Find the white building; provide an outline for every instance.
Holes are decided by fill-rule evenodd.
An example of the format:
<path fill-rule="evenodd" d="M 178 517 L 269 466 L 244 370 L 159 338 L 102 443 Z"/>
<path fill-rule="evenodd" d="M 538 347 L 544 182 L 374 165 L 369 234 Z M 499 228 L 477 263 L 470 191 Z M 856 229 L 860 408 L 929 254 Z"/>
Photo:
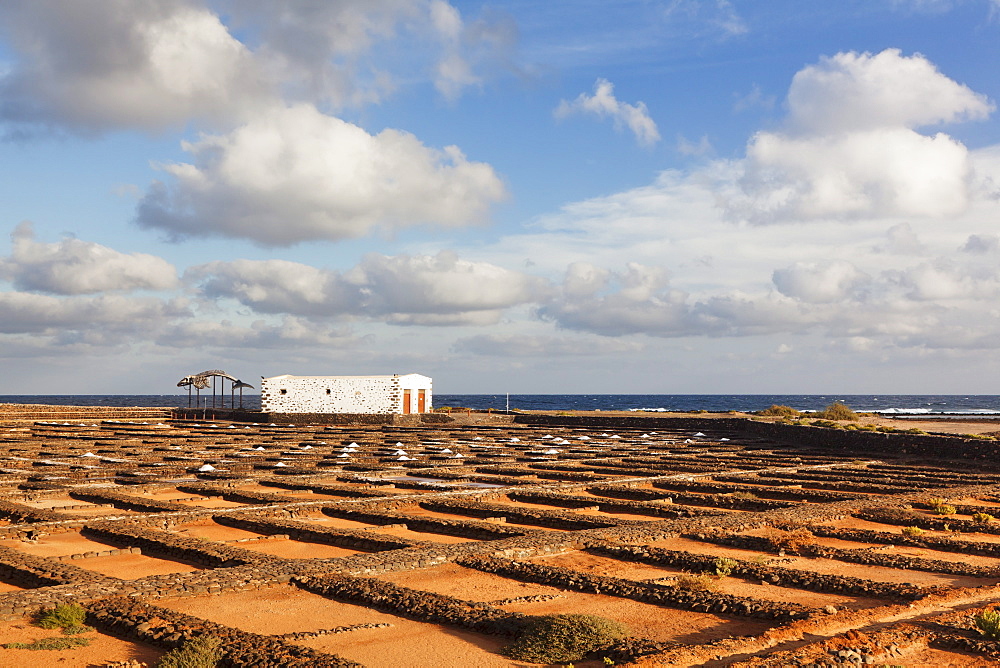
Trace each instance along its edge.
<path fill-rule="evenodd" d="M 300 376 L 284 375 L 261 379 L 261 407 L 263 412 L 274 413 L 335 413 L 358 414 L 404 414 L 431 412 L 432 408 L 432 378 L 417 374 L 358 376 Z"/>

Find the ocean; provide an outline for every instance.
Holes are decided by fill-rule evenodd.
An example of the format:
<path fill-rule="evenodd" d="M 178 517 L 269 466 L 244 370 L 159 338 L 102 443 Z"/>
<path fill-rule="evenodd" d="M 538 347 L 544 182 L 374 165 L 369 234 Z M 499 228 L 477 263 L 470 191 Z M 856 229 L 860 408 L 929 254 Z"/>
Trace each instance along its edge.
<path fill-rule="evenodd" d="M 904 416 L 969 415 L 1000 417 L 1000 395 L 804 395 L 596 394 L 434 394 L 434 405 L 439 408 L 445 406 L 481 409 L 563 410 L 640 411 L 704 411 L 715 412 L 738 411 L 748 412 L 762 410 L 774 404 L 785 405 L 804 411 L 821 410 L 835 401 L 840 401 L 856 411 Z M 186 394 L 164 395 L 0 395 L 0 403 L 28 403 L 91 406 L 149 406 L 186 407 L 190 403 Z M 260 407 L 260 396 L 247 394 L 242 399 L 244 408 L 256 409 Z M 215 407 L 229 407 L 231 397 L 216 395 Z M 213 407 L 211 394 L 201 393 L 200 402 L 202 407 Z M 195 405 L 196 396 L 191 397 L 191 405 Z M 236 395 L 237 406 L 241 399 Z"/>

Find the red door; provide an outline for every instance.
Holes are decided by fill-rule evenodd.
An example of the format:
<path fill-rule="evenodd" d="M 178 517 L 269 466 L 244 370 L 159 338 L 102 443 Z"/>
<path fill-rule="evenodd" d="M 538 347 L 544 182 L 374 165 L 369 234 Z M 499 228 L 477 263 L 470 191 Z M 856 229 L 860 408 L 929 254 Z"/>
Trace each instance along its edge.
<path fill-rule="evenodd" d="M 417 413 L 424 413 L 426 409 L 426 390 L 418 390 L 418 406 Z"/>
<path fill-rule="evenodd" d="M 403 397 L 403 414 L 411 414 L 411 390 L 404 390 Z"/>

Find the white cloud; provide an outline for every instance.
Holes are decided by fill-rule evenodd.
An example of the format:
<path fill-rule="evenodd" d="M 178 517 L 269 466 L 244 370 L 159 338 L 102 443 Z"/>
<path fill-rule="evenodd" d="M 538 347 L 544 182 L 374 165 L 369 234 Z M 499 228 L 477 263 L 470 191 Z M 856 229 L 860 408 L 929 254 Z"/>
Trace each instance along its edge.
<path fill-rule="evenodd" d="M 942 304 L 952 300 L 987 300 L 996 298 L 1000 286 L 996 268 L 991 268 L 986 272 L 980 272 L 974 267 L 958 264 L 946 259 L 940 259 L 934 262 L 925 262 L 900 272 L 889 273 L 906 292 L 907 297 L 916 301 L 930 301 Z"/>
<path fill-rule="evenodd" d="M 966 242 L 961 249 L 963 252 L 975 254 L 996 254 L 1000 249 L 1000 235 L 983 235 L 973 234 L 968 237 Z"/>
<path fill-rule="evenodd" d="M 805 67 L 794 76 L 788 95 L 789 123 L 793 129 L 808 133 L 819 133 L 901 127 L 914 129 L 923 126 L 985 119 L 995 107 L 986 97 L 943 75 L 933 64 L 921 55 L 903 56 L 899 49 L 887 49 L 877 54 L 846 52 L 822 58 L 818 64 Z"/>
<path fill-rule="evenodd" d="M 750 221 L 763 223 L 784 219 L 854 218 L 871 215 L 896 215 L 947 216 L 959 213 L 967 206 L 972 173 L 966 147 L 942 133 L 929 137 L 904 128 L 853 132 L 845 135 L 825 135 L 796 138 L 770 133 L 759 133 L 748 147 L 746 177 L 742 185 L 747 196 L 741 211 Z"/>
<path fill-rule="evenodd" d="M 926 252 L 926 248 L 920 240 L 910 223 L 899 223 L 889 228 L 886 233 L 886 242 L 879 244 L 874 247 L 875 252 L 882 252 L 909 255 L 919 255 Z"/>
<path fill-rule="evenodd" d="M 727 206 L 732 216 L 758 224 L 791 220 L 855 219 L 867 216 L 952 216 L 968 207 L 974 171 L 966 146 L 944 134 L 922 135 L 914 129 L 922 126 L 985 118 L 994 108 L 986 98 L 944 76 L 921 55 L 903 57 L 897 49 L 889 49 L 878 54 L 840 53 L 796 74 L 788 95 L 789 115 L 785 132 L 757 132 L 748 145 L 741 191 L 728 194 Z"/>
<path fill-rule="evenodd" d="M 597 357 L 641 352 L 644 348 L 640 342 L 591 337 L 560 337 L 548 336 L 487 334 L 458 339 L 453 345 L 454 351 L 486 356 L 516 358 L 530 357 L 547 358 L 555 356 L 564 357 Z"/>
<path fill-rule="evenodd" d="M 696 142 L 692 142 L 682 135 L 678 135 L 677 144 L 677 151 L 683 155 L 690 156 L 705 156 L 711 154 L 714 150 L 708 137 L 704 135 Z"/>
<path fill-rule="evenodd" d="M 702 26 L 708 26 L 712 33 L 721 33 L 722 37 L 727 38 L 745 34 L 749 30 L 746 24 L 733 5 L 729 0 L 671 0 L 665 7 L 664 11 L 667 17 L 672 20 L 685 19 L 690 24 L 684 27 L 697 33 L 706 32 Z"/>
<path fill-rule="evenodd" d="M 18 123 L 67 126 L 88 131 L 127 127 L 155 130 L 182 125 L 195 117 L 215 121 L 237 115 L 269 95 L 269 88 L 248 49 L 232 36 L 214 13 L 184 1 L 166 2 L 107 0 L 97 5 L 66 0 L 22 0 L 0 4 L 0 25 L 19 55 L 14 68 L 0 79 L 0 118 Z"/>
<path fill-rule="evenodd" d="M 0 278 L 12 282 L 15 288 L 28 291 L 45 292 L 60 295 L 74 295 L 107 292 L 126 292 L 136 290 L 168 290 L 178 285 L 176 269 L 162 258 L 142 253 L 122 253 L 101 245 L 72 238 L 64 238 L 61 242 L 48 244 L 36 242 L 32 225 L 26 222 L 19 225 L 12 234 L 12 254 L 6 258 L 0 258 Z"/>
<path fill-rule="evenodd" d="M 165 301 L 149 298 L 134 298 L 119 296 L 83 296 L 59 297 L 22 292 L 0 292 L 0 333 L 13 334 L 27 333 L 65 337 L 81 336 L 102 337 L 116 337 L 138 332 L 148 334 L 172 319 L 189 315 L 188 305 L 182 300 Z"/>
<path fill-rule="evenodd" d="M 216 262 L 191 268 L 185 278 L 200 283 L 202 294 L 209 298 L 232 298 L 260 313 L 284 313 L 299 316 L 336 318 L 364 317 L 402 325 L 482 325 L 496 323 L 505 309 L 545 298 L 549 289 L 546 281 L 488 263 L 463 260 L 448 251 L 434 256 L 398 256 L 368 255 L 355 267 L 342 273 L 279 260 Z"/>
<path fill-rule="evenodd" d="M 137 220 L 139 226 L 163 230 L 174 238 L 217 236 L 249 239 L 263 245 L 283 246 L 310 240 L 339 240 L 363 236 L 377 230 L 388 233 L 421 223 L 457 227 L 485 221 L 489 206 L 504 196 L 504 186 L 489 165 L 468 161 L 458 148 L 430 149 L 409 133 L 387 128 L 375 136 L 343 120 L 322 114 L 310 105 L 272 109 L 226 135 L 206 135 L 182 146 L 195 157 L 195 164 L 169 164 L 161 168 L 173 177 L 171 184 L 154 183 L 139 205 Z"/>
<path fill-rule="evenodd" d="M 553 321 L 563 328 L 592 332 L 608 336 L 618 336 L 639 332 L 655 335 L 668 335 L 688 331 L 691 325 L 686 293 L 670 289 L 668 273 L 661 268 L 629 263 L 625 272 L 612 272 L 580 262 L 568 267 L 563 294 L 539 309 L 539 315 L 544 319 Z"/>
<path fill-rule="evenodd" d="M 799 262 L 790 267 L 773 271 L 773 281 L 778 290 L 785 295 L 806 302 L 820 304 L 842 301 L 849 298 L 857 298 L 859 292 L 863 291 L 870 282 L 872 278 L 847 261 L 835 261 L 820 263 L 811 263 Z"/>
<path fill-rule="evenodd" d="M 344 314 L 354 314 L 360 311 L 360 293 L 357 288 L 346 283 L 338 273 L 294 262 L 279 260 L 254 261 L 239 259 L 227 262 L 219 261 L 193 267 L 186 272 L 184 279 L 199 283 L 202 295 L 211 299 L 226 298 L 235 299 L 259 313 L 288 314 L 331 317 Z"/>
<path fill-rule="evenodd" d="M 368 0 L 364 2 L 271 2 L 267 0 L 222 0 L 214 5 L 219 14 L 196 0 L 104 0 L 99 3 L 81 3 L 74 0 L 13 0 L 0 4 L 0 32 L 6 33 L 14 55 L 8 71 L 0 70 L 0 118 L 22 127 L 65 128 L 90 134 L 127 127 L 156 132 L 198 121 L 225 128 L 283 100 L 310 103 L 333 109 L 379 103 L 397 88 L 397 77 L 430 79 L 444 96 L 454 100 L 465 87 L 482 81 L 475 69 L 501 60 L 514 37 L 502 22 L 463 21 L 456 8 L 443 0 Z M 413 45 L 402 59 L 392 48 L 379 48 L 406 40 Z"/>
<path fill-rule="evenodd" d="M 255 55 L 260 67 L 288 99 L 309 101 L 338 108 L 349 105 L 355 106 L 379 102 L 396 87 L 392 75 L 367 58 L 379 42 L 397 39 L 400 29 L 420 18 L 422 3 L 409 0 L 369 0 L 365 2 L 277 3 L 266 0 L 236 0 L 227 4 L 237 27 L 249 27 L 259 35 Z"/>
<path fill-rule="evenodd" d="M 615 99 L 612 83 L 605 79 L 598 79 L 594 88 L 594 95 L 581 94 L 572 102 L 562 100 L 554 112 L 556 119 L 563 119 L 575 113 L 586 113 L 612 119 L 617 127 L 627 127 L 635 136 L 639 144 L 649 146 L 659 141 L 660 137 L 656 124 L 649 115 L 645 104 L 641 102 L 633 105 Z"/>
<path fill-rule="evenodd" d="M 439 61 L 436 67 L 435 87 L 446 99 L 455 100 L 466 86 L 479 84 L 482 80 L 473 74 L 470 64 L 463 56 L 460 49 L 464 30 L 462 17 L 456 8 L 443 0 L 432 0 L 429 9 L 432 23 L 445 45 L 446 53 Z"/>
<path fill-rule="evenodd" d="M 370 312 L 392 315 L 392 321 L 401 324 L 457 324 L 454 316 L 459 316 L 458 323 L 467 317 L 473 318 L 475 324 L 487 324 L 498 320 L 503 309 L 520 304 L 533 302 L 543 297 L 548 287 L 543 280 L 487 263 L 466 261 L 449 252 L 442 252 L 435 256 L 402 256 L 390 257 L 374 254 L 366 256 L 360 264 L 346 274 L 350 282 L 364 286 Z"/>
<path fill-rule="evenodd" d="M 314 322 L 294 317 L 286 317 L 276 324 L 261 320 L 255 321 L 249 326 L 239 326 L 227 321 L 192 320 L 169 327 L 156 338 L 156 344 L 168 348 L 187 348 L 218 349 L 228 353 L 235 348 L 258 350 L 283 351 L 301 349 L 326 352 L 354 348 L 361 340 L 347 330 L 318 326 Z"/>

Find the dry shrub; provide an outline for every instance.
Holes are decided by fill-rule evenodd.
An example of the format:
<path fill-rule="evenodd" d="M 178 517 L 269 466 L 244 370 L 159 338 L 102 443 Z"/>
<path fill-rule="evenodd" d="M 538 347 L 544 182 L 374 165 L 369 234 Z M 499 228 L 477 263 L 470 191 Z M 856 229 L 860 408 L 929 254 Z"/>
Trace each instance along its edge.
<path fill-rule="evenodd" d="M 629 629 L 619 622 L 594 615 L 565 614 L 539 617 L 511 644 L 502 650 L 503 654 L 516 660 L 547 664 L 568 662 L 581 660 L 591 653 L 612 645 L 615 641 L 628 637 Z"/>
<path fill-rule="evenodd" d="M 64 637 L 50 637 L 36 640 L 30 643 L 16 642 L 2 644 L 2 648 L 11 649 L 42 650 L 59 650 L 70 649 L 76 647 L 87 646 L 90 644 L 90 640 L 86 638 Z"/>
<path fill-rule="evenodd" d="M 156 668 L 216 668 L 222 657 L 222 641 L 219 637 L 203 635 L 190 640 L 163 656 Z"/>
<path fill-rule="evenodd" d="M 765 537 L 778 549 L 793 553 L 799 553 L 814 542 L 815 536 L 807 529 L 802 527 L 787 531 L 774 528 L 769 530 Z"/>
<path fill-rule="evenodd" d="M 771 405 L 770 407 L 758 412 L 758 415 L 772 417 L 798 417 L 802 414 L 795 409 L 785 405 Z"/>
<path fill-rule="evenodd" d="M 716 578 L 707 573 L 697 573 L 684 572 L 675 578 L 672 584 L 675 588 L 691 591 L 712 591 L 718 587 L 718 582 Z"/>
<path fill-rule="evenodd" d="M 857 421 L 860 419 L 857 413 L 844 404 L 839 402 L 835 402 L 827 406 L 825 410 L 813 414 L 814 417 L 824 420 L 845 421 Z"/>

